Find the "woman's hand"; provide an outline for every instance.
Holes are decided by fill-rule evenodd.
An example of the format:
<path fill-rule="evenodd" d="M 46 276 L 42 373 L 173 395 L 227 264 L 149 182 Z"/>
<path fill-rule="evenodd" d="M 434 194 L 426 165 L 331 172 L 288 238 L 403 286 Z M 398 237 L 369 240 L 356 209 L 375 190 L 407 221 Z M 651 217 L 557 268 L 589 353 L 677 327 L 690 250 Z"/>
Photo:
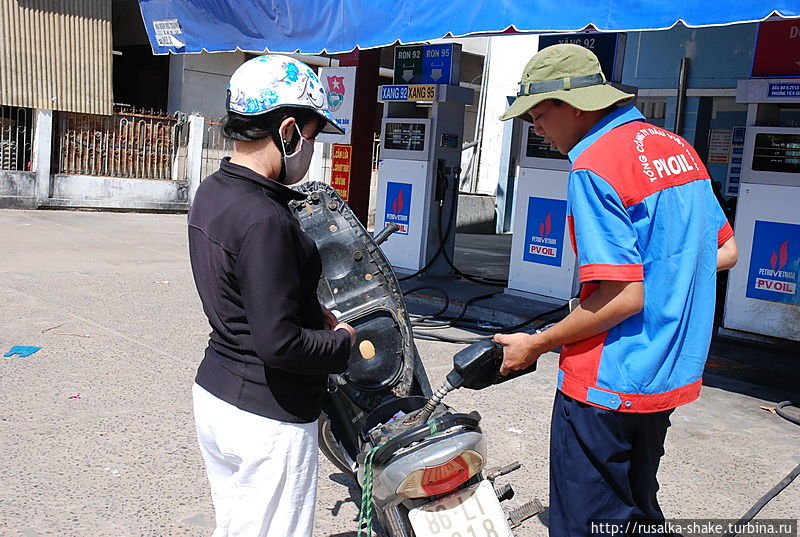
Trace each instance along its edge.
<path fill-rule="evenodd" d="M 338 323 L 334 328 L 334 330 L 344 329 L 347 330 L 350 335 L 351 343 L 351 347 L 355 345 L 356 339 L 356 331 L 352 326 L 347 323 Z"/>
<path fill-rule="evenodd" d="M 339 324 L 338 320 L 334 314 L 324 306 L 321 303 L 320 306 L 324 320 L 325 329 L 332 330 Z"/>

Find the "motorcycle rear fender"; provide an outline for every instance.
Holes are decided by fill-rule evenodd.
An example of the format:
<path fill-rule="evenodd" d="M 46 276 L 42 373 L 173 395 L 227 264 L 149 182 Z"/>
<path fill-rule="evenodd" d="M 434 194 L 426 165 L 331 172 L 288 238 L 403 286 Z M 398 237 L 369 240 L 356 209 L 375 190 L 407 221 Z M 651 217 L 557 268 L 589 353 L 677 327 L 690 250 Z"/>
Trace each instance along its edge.
<path fill-rule="evenodd" d="M 486 444 L 481 432 L 458 429 L 427 440 L 392 458 L 386 466 L 373 468 L 373 498 L 376 504 L 382 508 L 389 508 L 407 499 L 397 495 L 396 490 L 405 478 L 417 470 L 442 465 L 467 450 L 472 450 L 478 453 L 486 460 Z M 358 478 L 359 484 L 363 484 L 363 465 L 359 464 Z"/>

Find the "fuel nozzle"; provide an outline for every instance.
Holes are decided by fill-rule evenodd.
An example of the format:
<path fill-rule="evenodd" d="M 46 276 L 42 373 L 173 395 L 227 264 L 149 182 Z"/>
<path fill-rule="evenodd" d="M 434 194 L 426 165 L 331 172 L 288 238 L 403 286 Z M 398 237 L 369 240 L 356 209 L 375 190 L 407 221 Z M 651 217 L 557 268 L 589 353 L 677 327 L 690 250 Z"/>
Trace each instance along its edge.
<path fill-rule="evenodd" d="M 462 387 L 475 390 L 479 390 L 515 378 L 536 370 L 536 363 L 532 364 L 529 368 L 518 371 L 513 371 L 508 375 L 502 376 L 499 372 L 503 359 L 503 346 L 491 340 L 484 340 L 473 344 L 455 354 L 453 358 L 453 368 L 447 376 L 445 381 L 428 401 L 418 417 L 418 421 L 426 421 L 434 411 L 436 407 L 449 392 Z"/>

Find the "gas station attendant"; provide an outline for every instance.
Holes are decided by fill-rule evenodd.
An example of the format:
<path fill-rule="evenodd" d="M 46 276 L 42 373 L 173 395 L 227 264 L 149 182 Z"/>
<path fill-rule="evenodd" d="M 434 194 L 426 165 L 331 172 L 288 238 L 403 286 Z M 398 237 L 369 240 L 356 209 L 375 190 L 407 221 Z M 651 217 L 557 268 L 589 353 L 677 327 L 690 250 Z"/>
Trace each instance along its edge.
<path fill-rule="evenodd" d="M 733 267 L 738 255 L 733 232 L 713 194 L 709 175 L 695 150 L 682 137 L 644 122 L 641 112 L 628 103 L 634 96 L 608 85 L 595 54 L 581 46 L 566 44 L 543 48 L 525 67 L 516 99 L 501 120 L 517 118 L 533 122 L 535 132 L 572 162 L 568 182 L 568 225 L 579 268 L 581 287 L 580 304 L 563 320 L 540 334 L 497 334 L 494 339 L 505 347 L 501 374 L 527 367 L 545 353 L 561 346 L 558 381 L 551 423 L 550 452 L 550 535 L 561 537 L 591 535 L 593 521 L 664 522 L 657 498 L 657 471 L 672 410 L 698 398 L 712 332 L 717 271 Z"/>

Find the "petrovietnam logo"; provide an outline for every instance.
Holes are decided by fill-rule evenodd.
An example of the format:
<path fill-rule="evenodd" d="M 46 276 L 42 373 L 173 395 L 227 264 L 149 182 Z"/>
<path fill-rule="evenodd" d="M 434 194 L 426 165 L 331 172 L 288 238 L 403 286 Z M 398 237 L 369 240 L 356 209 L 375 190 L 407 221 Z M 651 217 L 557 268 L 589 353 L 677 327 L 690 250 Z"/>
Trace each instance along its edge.
<path fill-rule="evenodd" d="M 334 112 L 339 110 L 343 103 L 345 92 L 344 76 L 327 76 L 328 92 L 327 98 L 330 111 Z"/>
<path fill-rule="evenodd" d="M 529 246 L 529 253 L 553 258 L 557 257 L 558 251 L 557 244 L 557 240 L 549 237 L 552 229 L 552 213 L 548 213 L 538 227 L 539 235 L 531 237 L 531 242 Z"/>
<path fill-rule="evenodd" d="M 776 250 L 771 252 L 769 259 L 769 268 L 763 267 L 758 269 L 758 275 L 755 281 L 755 288 L 759 290 L 770 291 L 791 295 L 796 294 L 796 273 L 788 270 L 783 270 L 789 262 L 789 240 L 785 240 L 778 246 Z"/>

